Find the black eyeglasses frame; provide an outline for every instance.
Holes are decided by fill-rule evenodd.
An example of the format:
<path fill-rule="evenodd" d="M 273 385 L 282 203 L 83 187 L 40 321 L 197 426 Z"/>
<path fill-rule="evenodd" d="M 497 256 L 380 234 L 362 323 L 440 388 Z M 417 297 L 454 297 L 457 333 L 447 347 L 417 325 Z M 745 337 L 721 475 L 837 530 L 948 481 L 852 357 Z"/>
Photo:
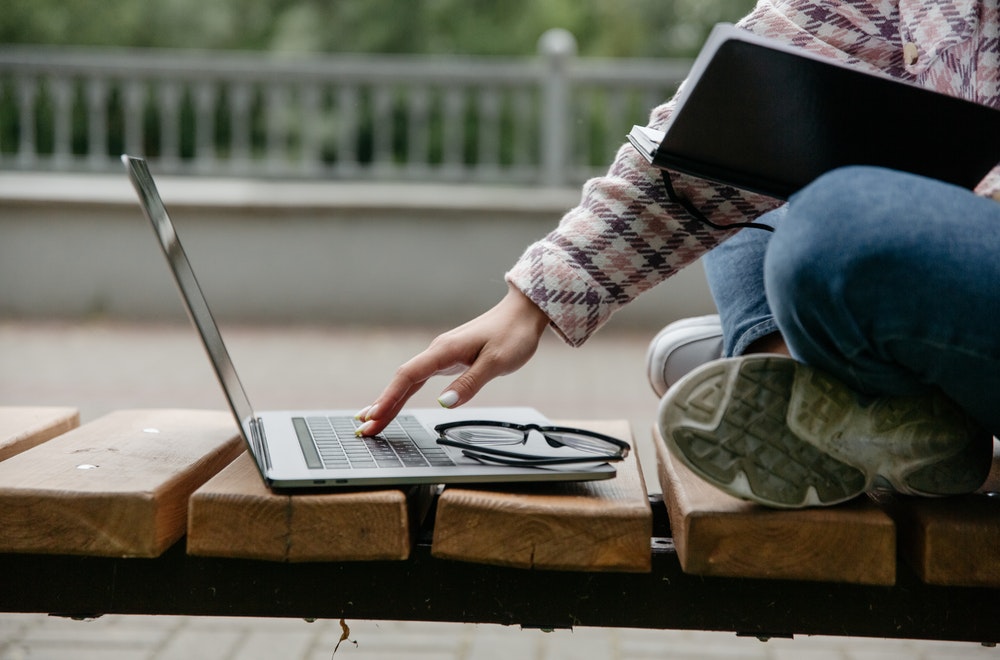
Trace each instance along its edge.
<path fill-rule="evenodd" d="M 463 454 L 471 458 L 509 465 L 525 465 L 538 466 L 620 461 L 627 457 L 631 449 L 629 443 L 608 435 L 581 428 L 551 425 L 525 424 L 492 420 L 465 420 L 440 424 L 433 428 L 439 435 L 437 443 L 463 449 Z M 539 432 L 551 447 L 569 447 L 549 434 L 570 433 L 602 441 L 617 450 L 604 454 L 595 454 L 591 456 L 556 457 L 545 457 L 508 451 L 489 446 L 463 442 L 446 437 L 446 431 L 465 426 L 493 427 L 520 431 L 523 435 L 519 444 L 525 445 L 531 431 Z"/>

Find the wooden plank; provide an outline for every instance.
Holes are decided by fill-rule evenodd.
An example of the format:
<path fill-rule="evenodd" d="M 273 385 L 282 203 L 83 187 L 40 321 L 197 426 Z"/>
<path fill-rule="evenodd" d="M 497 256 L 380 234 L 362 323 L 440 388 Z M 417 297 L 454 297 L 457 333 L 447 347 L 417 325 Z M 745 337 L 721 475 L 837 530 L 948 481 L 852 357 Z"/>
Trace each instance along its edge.
<path fill-rule="evenodd" d="M 190 555 L 245 558 L 289 562 L 371 560 L 402 560 L 409 557 L 416 530 L 430 503 L 433 488 L 426 486 L 406 489 L 350 490 L 317 494 L 299 493 L 292 495 L 274 493 L 265 486 L 249 454 L 245 453 L 196 491 L 190 499 L 187 550 Z"/>
<path fill-rule="evenodd" d="M 885 494 L 879 497 L 881 503 L 894 518 L 899 528 L 900 553 L 921 579 L 929 584 L 951 586 L 1000 587 L 1000 443 L 994 440 L 994 461 L 990 477 L 978 494 L 940 499 L 907 497 Z"/>
<path fill-rule="evenodd" d="M 627 459 L 619 464 L 616 478 L 603 481 L 475 487 L 447 487 L 439 497 L 431 553 L 440 558 L 526 568 L 565 570 L 647 572 L 651 567 L 650 539 L 652 531 L 652 515 L 636 451 L 632 451 Z M 564 423 L 631 440 L 631 429 L 626 421 L 566 422 Z"/>
<path fill-rule="evenodd" d="M 186 529 L 187 498 L 197 487 L 235 458 L 243 446 L 230 414 L 219 411 L 137 410 L 112 413 L 17 455 L 0 464 L 0 551 L 90 555 L 156 557 L 181 537 Z"/>
<path fill-rule="evenodd" d="M 79 412 L 76 408 L 66 407 L 0 407 L 0 461 L 4 460 L 64 433 L 79 425 Z"/>
<path fill-rule="evenodd" d="M 894 522 L 871 499 L 863 498 L 835 507 L 794 510 L 776 510 L 753 504 L 728 495 L 708 484 L 671 456 L 658 430 L 653 431 L 658 459 L 658 472 L 668 510 L 674 542 L 682 568 L 686 573 L 713 576 L 785 579 L 884 585 L 894 584 L 896 573 L 896 540 Z"/>

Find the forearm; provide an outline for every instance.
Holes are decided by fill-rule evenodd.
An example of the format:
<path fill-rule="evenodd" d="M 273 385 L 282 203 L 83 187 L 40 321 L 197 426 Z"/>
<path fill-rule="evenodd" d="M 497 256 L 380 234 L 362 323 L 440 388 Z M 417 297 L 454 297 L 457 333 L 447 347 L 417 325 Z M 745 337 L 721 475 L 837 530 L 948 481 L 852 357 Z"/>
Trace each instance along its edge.
<path fill-rule="evenodd" d="M 567 213 L 553 232 L 530 247 L 507 274 L 507 280 L 531 298 L 548 315 L 555 330 L 571 345 L 583 344 L 616 311 L 695 260 L 730 235 L 730 231 L 710 229 L 691 218 L 684 209 L 668 200 L 658 170 L 650 166 L 630 145 L 621 147 L 606 176 L 586 182 L 580 204 Z M 748 30 L 783 40 L 857 66 L 876 69 L 876 63 L 889 60 L 890 43 L 879 36 L 867 34 L 860 28 L 822 37 L 819 29 L 837 15 L 838 3 L 794 0 L 780 3 L 763 2 L 739 24 Z M 686 175 L 673 174 L 674 188 L 714 223 L 725 225 L 751 221 L 779 205 L 781 201 Z M 668 120 L 675 104 L 672 100 L 652 110 L 649 126 L 660 127 Z"/>

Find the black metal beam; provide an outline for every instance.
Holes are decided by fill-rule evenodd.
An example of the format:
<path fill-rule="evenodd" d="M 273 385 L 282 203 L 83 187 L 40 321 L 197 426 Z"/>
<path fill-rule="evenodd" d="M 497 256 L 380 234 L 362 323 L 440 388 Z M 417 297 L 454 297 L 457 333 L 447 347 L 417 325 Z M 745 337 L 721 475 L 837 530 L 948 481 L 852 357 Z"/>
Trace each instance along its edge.
<path fill-rule="evenodd" d="M 50 613 L 81 618 L 106 614 L 154 614 L 471 622 L 546 628 L 611 627 L 729 631 L 757 637 L 790 636 L 795 634 L 952 640 L 1000 643 L 1000 590 L 928 586 L 907 569 L 901 567 L 895 587 L 882 587 L 819 582 L 697 577 L 682 572 L 670 538 L 652 538 L 652 572 L 643 574 L 525 570 L 432 558 L 428 542 L 420 541 L 409 561 L 286 563 L 187 556 L 183 541 L 156 559 L 125 559 L 52 555 L 0 554 L 0 611 Z"/>

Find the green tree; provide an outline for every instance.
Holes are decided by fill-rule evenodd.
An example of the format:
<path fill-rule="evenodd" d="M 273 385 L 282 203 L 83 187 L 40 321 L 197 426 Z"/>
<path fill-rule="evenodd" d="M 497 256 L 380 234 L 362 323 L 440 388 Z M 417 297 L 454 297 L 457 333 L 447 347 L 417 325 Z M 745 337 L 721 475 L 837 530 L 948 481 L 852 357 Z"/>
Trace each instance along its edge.
<path fill-rule="evenodd" d="M 751 8 L 754 0 L 488 0 L 210 0 L 5 0 L 0 17 L 0 43 L 329 52 L 498 55 L 531 55 L 536 51 L 538 36 L 553 26 L 568 29 L 577 37 L 581 56 L 632 57 L 686 56 L 694 53 L 714 22 L 736 20 Z"/>

